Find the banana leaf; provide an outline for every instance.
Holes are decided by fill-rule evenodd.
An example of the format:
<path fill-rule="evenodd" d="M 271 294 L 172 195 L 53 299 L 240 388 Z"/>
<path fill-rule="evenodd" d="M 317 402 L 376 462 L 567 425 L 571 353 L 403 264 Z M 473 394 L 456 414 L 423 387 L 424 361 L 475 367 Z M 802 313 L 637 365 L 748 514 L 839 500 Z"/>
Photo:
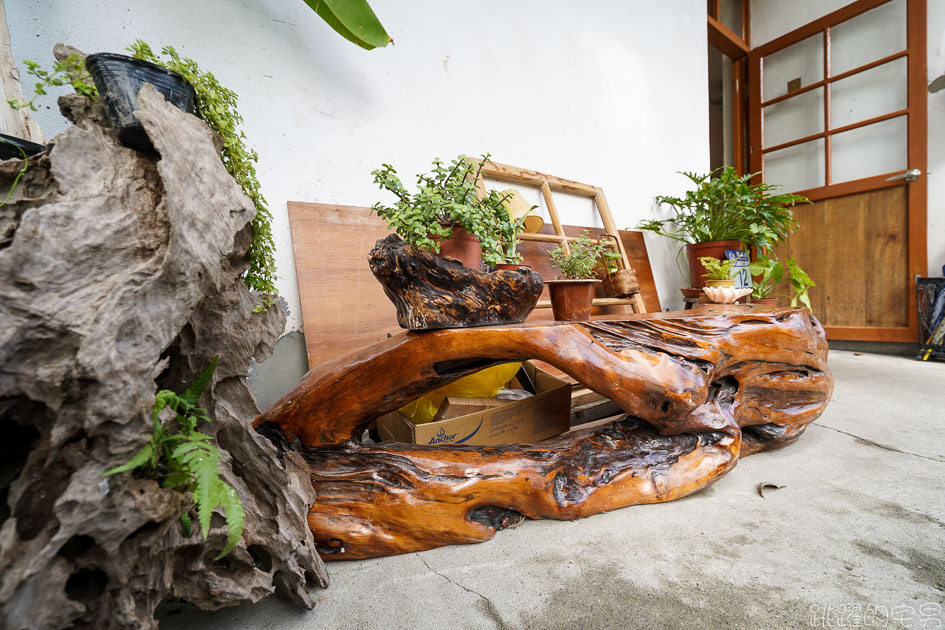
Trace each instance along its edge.
<path fill-rule="evenodd" d="M 335 31 L 348 40 L 367 50 L 385 46 L 392 41 L 366 0 L 304 0 L 306 4 L 328 23 Z"/>

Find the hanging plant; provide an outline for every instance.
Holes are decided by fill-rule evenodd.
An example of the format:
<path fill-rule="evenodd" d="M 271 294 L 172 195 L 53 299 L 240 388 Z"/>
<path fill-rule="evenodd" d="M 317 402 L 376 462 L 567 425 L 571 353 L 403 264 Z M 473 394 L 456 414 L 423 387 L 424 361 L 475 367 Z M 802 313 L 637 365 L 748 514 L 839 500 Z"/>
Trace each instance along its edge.
<path fill-rule="evenodd" d="M 256 207 L 256 215 L 252 222 L 254 238 L 249 253 L 249 268 L 244 278 L 247 285 L 263 295 L 264 303 L 256 312 L 267 309 L 272 305 L 277 291 L 275 284 L 277 274 L 274 257 L 275 248 L 271 230 L 272 216 L 262 195 L 255 168 L 258 157 L 256 151 L 246 146 L 246 136 L 239 127 L 243 120 L 237 109 L 238 94 L 222 86 L 210 72 L 202 72 L 194 60 L 180 57 L 172 46 L 164 46 L 161 51 L 168 59 L 156 56 L 149 45 L 141 40 L 136 40 L 128 49 L 135 58 L 151 62 L 180 74 L 195 88 L 197 99 L 197 115 L 223 138 L 221 157 L 225 168 L 241 187 Z"/>

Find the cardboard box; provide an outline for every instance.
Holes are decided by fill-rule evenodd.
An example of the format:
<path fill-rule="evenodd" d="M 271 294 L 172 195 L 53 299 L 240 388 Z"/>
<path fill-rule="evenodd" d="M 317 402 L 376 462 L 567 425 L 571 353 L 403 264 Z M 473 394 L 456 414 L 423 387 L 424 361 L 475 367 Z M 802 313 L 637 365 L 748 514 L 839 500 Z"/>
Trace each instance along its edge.
<path fill-rule="evenodd" d="M 381 439 L 410 443 L 430 445 L 453 444 L 478 445 L 494 445 L 537 442 L 560 434 L 568 430 L 570 422 L 571 385 L 536 368 L 529 362 L 525 362 L 524 368 L 536 387 L 537 395 L 518 401 L 495 401 L 503 404 L 483 408 L 477 405 L 478 411 L 452 418 L 423 424 L 413 424 L 396 410 L 377 419 L 377 426 Z"/>

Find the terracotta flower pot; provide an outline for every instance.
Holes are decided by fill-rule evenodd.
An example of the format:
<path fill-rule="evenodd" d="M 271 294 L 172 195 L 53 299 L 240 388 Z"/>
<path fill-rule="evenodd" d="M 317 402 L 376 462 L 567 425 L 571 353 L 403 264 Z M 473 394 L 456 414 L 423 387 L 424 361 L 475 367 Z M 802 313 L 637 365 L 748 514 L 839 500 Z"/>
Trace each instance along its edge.
<path fill-rule="evenodd" d="M 500 263 L 494 266 L 495 271 L 504 270 L 509 270 L 514 271 L 523 268 L 530 269 L 529 265 L 522 263 Z"/>
<path fill-rule="evenodd" d="M 734 287 L 734 278 L 730 279 L 724 280 L 707 279 L 704 286 L 713 287 Z"/>
<path fill-rule="evenodd" d="M 695 288 L 701 288 L 706 286 L 706 280 L 704 276 L 706 270 L 699 260 L 700 257 L 713 257 L 724 261 L 726 258 L 725 251 L 729 249 L 744 249 L 743 244 L 738 241 L 712 241 L 703 243 L 687 244 L 686 249 L 689 265 L 691 286 Z"/>
<path fill-rule="evenodd" d="M 752 305 L 757 305 L 767 307 L 772 307 L 777 306 L 777 297 L 765 297 L 767 298 L 755 299 L 750 300 Z"/>
<path fill-rule="evenodd" d="M 596 286 L 602 280 L 592 279 L 566 280 L 552 280 L 544 282 L 548 286 L 552 305 L 553 316 L 556 321 L 584 321 L 589 319 Z"/>
<path fill-rule="evenodd" d="M 479 270 L 482 264 L 480 240 L 475 236 L 468 233 L 463 226 L 453 225 L 451 238 L 441 241 L 439 237 L 433 237 L 433 240 L 440 242 L 440 248 L 439 255 L 448 256 L 458 260 L 466 267 Z"/>

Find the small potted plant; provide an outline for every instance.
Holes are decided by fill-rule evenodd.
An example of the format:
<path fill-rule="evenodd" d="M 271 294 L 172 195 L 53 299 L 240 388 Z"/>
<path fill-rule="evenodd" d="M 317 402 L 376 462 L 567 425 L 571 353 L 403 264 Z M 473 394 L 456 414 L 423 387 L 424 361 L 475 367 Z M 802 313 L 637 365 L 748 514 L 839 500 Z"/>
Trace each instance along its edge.
<path fill-rule="evenodd" d="M 657 196 L 655 202 L 672 206 L 674 217 L 663 220 L 652 219 L 640 222 L 636 228 L 652 231 L 685 244 L 689 262 L 690 280 L 693 287 L 702 288 L 704 271 L 699 262 L 700 257 L 724 258 L 726 249 L 742 249 L 746 246 L 755 247 L 760 251 L 782 242 L 797 226 L 790 206 L 799 203 L 811 203 L 805 197 L 792 194 L 772 194 L 779 186 L 764 183 L 752 184 L 751 180 L 759 173 L 739 175 L 733 167 L 727 166 L 704 175 L 682 172 L 695 186 L 681 197 Z"/>
<path fill-rule="evenodd" d="M 468 267 L 477 269 L 481 266 L 484 251 L 488 252 L 487 261 L 501 262 L 498 256 L 491 256 L 499 247 L 497 232 L 497 216 L 509 216 L 502 203 L 504 197 L 494 190 L 481 198 L 477 195 L 476 185 L 482 166 L 489 158 L 487 153 L 480 160 L 478 166 L 463 155 L 459 156 L 448 166 L 438 158 L 433 159 L 433 169 L 427 174 L 417 176 L 417 193 L 408 192 L 390 164 L 383 164 L 381 168 L 373 171 L 374 181 L 381 188 L 394 194 L 397 199 L 391 207 L 377 202 L 372 208 L 404 241 L 419 248 L 455 258 Z"/>
<path fill-rule="evenodd" d="M 700 257 L 699 261 L 706 271 L 704 275 L 706 279 L 705 286 L 714 287 L 734 287 L 733 269 L 734 261 L 729 259 L 721 260 L 714 257 Z"/>
<path fill-rule="evenodd" d="M 733 303 L 750 293 L 752 289 L 746 288 L 735 289 L 734 285 L 735 281 L 732 274 L 735 261 L 730 259 L 722 260 L 712 257 L 700 257 L 699 262 L 706 270 L 706 286 L 702 289 L 711 302 L 725 304 Z"/>
<path fill-rule="evenodd" d="M 552 263 L 565 277 L 545 282 L 549 289 L 554 317 L 556 321 L 583 321 L 589 319 L 594 295 L 595 285 L 602 281 L 595 277 L 599 259 L 605 247 L 602 243 L 592 241 L 586 229 L 581 236 L 570 244 L 570 254 L 562 246 L 549 252 Z"/>
<path fill-rule="evenodd" d="M 751 274 L 759 279 L 753 281 L 753 286 L 751 296 L 752 303 L 767 306 L 776 306 L 778 295 L 774 293 L 775 289 L 783 281 L 786 266 L 774 257 L 764 256 L 751 263 L 749 269 Z M 808 292 L 810 288 L 816 285 L 810 278 L 796 263 L 793 258 L 787 261 L 786 269 L 791 293 L 784 296 L 790 298 L 792 307 L 797 306 L 798 302 L 804 304 L 807 308 L 811 308 Z"/>

